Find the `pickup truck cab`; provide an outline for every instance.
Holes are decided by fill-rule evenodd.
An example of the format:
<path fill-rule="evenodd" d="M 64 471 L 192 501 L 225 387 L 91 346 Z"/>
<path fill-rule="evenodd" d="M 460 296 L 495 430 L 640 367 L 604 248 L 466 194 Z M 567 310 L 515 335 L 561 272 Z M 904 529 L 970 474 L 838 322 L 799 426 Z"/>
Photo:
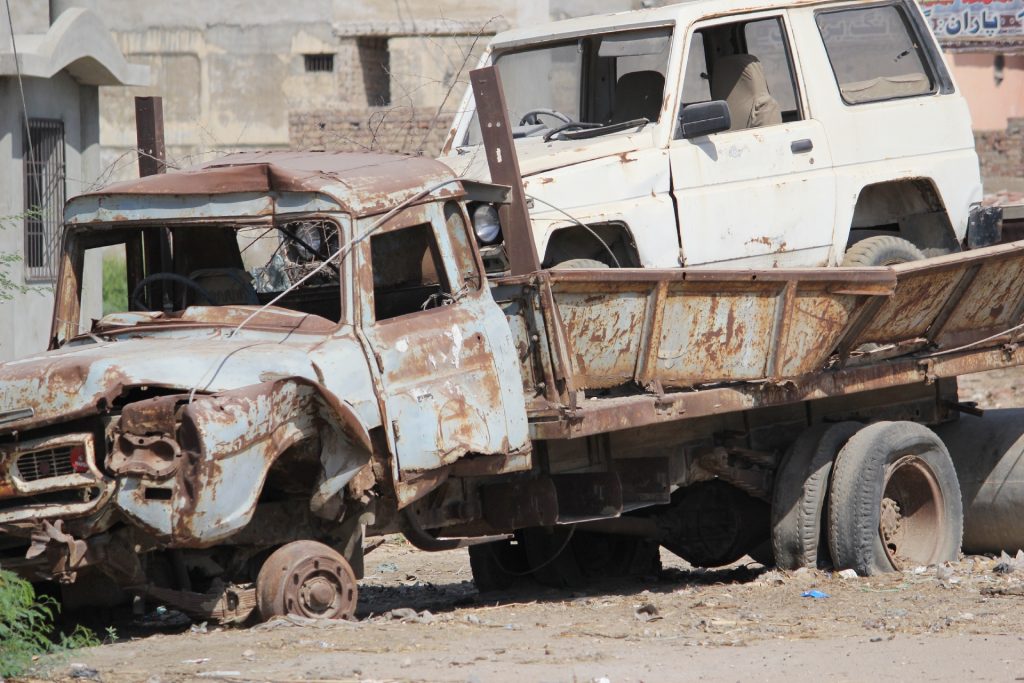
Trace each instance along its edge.
<path fill-rule="evenodd" d="M 800 267 L 841 265 L 850 246 L 867 238 L 897 238 L 904 249 L 899 262 L 961 250 L 971 223 L 979 224 L 971 246 L 984 244 L 980 223 L 992 224 L 999 217 L 981 212 L 982 189 L 968 110 L 916 5 L 912 0 L 815 2 L 803 0 L 709 0 L 519 28 L 496 35 L 482 61 L 500 72 L 527 194 L 536 243 L 544 267 L 576 260 L 576 265 L 636 267 Z M 445 162 L 470 179 L 487 179 L 474 101 L 468 93 L 456 117 L 442 155 Z M 481 211 L 475 223 L 492 245 L 484 250 L 490 269 L 501 270 L 500 236 L 488 231 L 487 211 Z M 894 260 L 870 248 L 852 264 L 876 265 Z"/>

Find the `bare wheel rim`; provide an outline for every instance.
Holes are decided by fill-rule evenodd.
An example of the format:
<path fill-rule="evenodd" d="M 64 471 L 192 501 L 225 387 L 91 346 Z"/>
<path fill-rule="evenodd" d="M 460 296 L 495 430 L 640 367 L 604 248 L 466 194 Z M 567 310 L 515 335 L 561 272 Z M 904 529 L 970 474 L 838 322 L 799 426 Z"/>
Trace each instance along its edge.
<path fill-rule="evenodd" d="M 355 610 L 357 598 L 356 581 L 349 568 L 331 558 L 314 556 L 303 559 L 289 568 L 282 584 L 282 599 L 285 612 L 313 618 L 341 618 L 351 616 Z"/>
<path fill-rule="evenodd" d="M 932 564 L 937 561 L 942 550 L 943 530 L 946 524 L 943 495 L 935 474 L 925 461 L 916 455 L 905 455 L 894 462 L 887 469 L 880 508 L 879 535 L 888 560 L 896 570 L 900 570 L 912 567 Z"/>

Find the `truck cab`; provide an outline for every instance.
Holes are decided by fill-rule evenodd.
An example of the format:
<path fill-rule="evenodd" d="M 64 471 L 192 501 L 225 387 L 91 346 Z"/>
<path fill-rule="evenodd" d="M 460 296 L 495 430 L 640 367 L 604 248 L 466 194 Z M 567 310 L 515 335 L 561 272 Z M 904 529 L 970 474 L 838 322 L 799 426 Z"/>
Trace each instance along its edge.
<path fill-rule="evenodd" d="M 430 159 L 368 154 L 253 153 L 230 156 L 188 171 L 111 185 L 68 202 L 50 350 L 0 366 L 0 563 L 25 575 L 73 580 L 76 573 L 102 564 L 125 585 L 139 584 L 142 568 L 133 556 L 157 548 L 203 548 L 226 543 L 240 554 L 297 538 L 348 538 L 347 560 L 360 572 L 362 531 L 374 514 L 382 528 L 389 524 L 377 492 L 403 507 L 423 492 L 421 476 L 441 471 L 468 455 L 494 458 L 493 473 L 528 470 L 532 463 L 516 348 L 505 316 L 490 295 L 464 210 L 462 185 L 449 169 Z M 104 314 L 92 316 L 85 296 L 102 279 L 122 286 L 128 295 L 119 301 L 108 295 Z"/>
<path fill-rule="evenodd" d="M 715 0 L 564 21 L 497 34 L 482 60 L 500 72 L 526 189 L 535 239 L 544 267 L 575 262 L 601 267 L 807 267 L 841 265 L 849 247 L 865 239 L 888 237 L 904 241 L 917 259 L 961 250 L 971 222 L 982 222 L 980 177 L 967 106 L 951 78 L 918 7 L 910 0 L 883 2 L 810 2 Z M 473 95 L 468 93 L 454 121 L 443 154 L 444 161 L 469 178 L 487 179 Z M 484 252 L 495 271 L 501 269 L 501 240 L 479 219 Z"/>

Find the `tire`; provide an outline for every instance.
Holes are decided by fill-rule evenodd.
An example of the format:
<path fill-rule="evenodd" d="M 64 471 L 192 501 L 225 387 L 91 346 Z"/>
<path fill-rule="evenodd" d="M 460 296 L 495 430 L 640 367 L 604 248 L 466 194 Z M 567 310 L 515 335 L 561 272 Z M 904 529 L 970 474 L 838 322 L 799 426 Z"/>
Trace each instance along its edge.
<path fill-rule="evenodd" d="M 949 453 L 939 437 L 927 427 L 911 422 L 879 422 L 863 428 L 842 448 L 834 464 L 829 499 L 829 547 L 836 569 L 852 568 L 860 575 L 870 575 L 956 560 L 962 539 L 963 513 L 959 484 Z"/>
<path fill-rule="evenodd" d="M 506 590 L 527 579 L 529 575 L 526 554 L 522 544 L 513 545 L 509 540 L 470 546 L 468 549 L 473 579 L 479 593 L 486 593 Z"/>
<path fill-rule="evenodd" d="M 771 507 L 772 553 L 778 568 L 793 570 L 802 567 L 815 568 L 830 560 L 828 549 L 825 519 L 825 506 L 828 496 L 828 483 L 834 459 L 839 451 L 863 425 L 855 422 L 843 422 L 836 424 L 820 424 L 805 430 L 788 449 L 776 473 Z"/>
<path fill-rule="evenodd" d="M 579 258 L 563 261 L 552 266 L 550 269 L 555 270 L 588 269 L 609 269 L 608 265 L 600 261 L 593 259 Z"/>
<path fill-rule="evenodd" d="M 311 618 L 350 619 L 356 610 L 358 596 L 357 581 L 349 564 L 342 555 L 326 545 L 313 541 L 304 540 L 286 544 L 273 552 L 264 563 L 257 577 L 256 586 L 257 605 L 259 613 L 264 620 L 291 614 Z"/>
<path fill-rule="evenodd" d="M 570 525 L 551 528 L 531 528 L 520 531 L 531 575 L 541 584 L 561 588 L 578 588 L 596 580 L 656 574 L 661 568 L 659 546 L 653 541 L 641 537 L 574 530 Z"/>
<path fill-rule="evenodd" d="M 919 260 L 926 258 L 923 252 L 910 242 L 902 238 L 886 235 L 876 235 L 857 242 L 847 249 L 841 264 L 842 267 L 856 267 L 887 266 Z"/>

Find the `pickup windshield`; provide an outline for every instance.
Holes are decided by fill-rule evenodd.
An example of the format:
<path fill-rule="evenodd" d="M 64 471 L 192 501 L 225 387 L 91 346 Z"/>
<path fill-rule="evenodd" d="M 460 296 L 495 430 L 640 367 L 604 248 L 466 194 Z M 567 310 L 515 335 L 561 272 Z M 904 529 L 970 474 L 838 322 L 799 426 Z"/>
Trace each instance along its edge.
<path fill-rule="evenodd" d="M 174 225 L 106 230 L 76 230 L 68 245 L 72 263 L 82 263 L 80 273 L 67 273 L 82 282 L 79 331 L 90 329 L 90 319 L 99 319 L 98 327 L 120 326 L 132 318 L 117 314 L 136 312 L 158 313 L 158 319 L 172 319 L 191 306 L 259 306 L 292 288 L 275 306 L 315 315 L 337 323 L 341 316 L 339 269 L 336 258 L 311 276 L 339 247 L 339 225 L 330 219 L 311 218 L 267 223 L 232 225 Z"/>
<path fill-rule="evenodd" d="M 625 31 L 558 42 L 499 54 L 494 62 L 501 76 L 515 137 L 547 136 L 552 130 L 563 129 L 568 136 L 585 130 L 587 136 L 623 129 L 621 124 L 637 121 L 656 122 L 660 115 L 672 33 L 670 27 L 637 31 Z M 473 116 L 464 144 L 468 146 L 481 144 L 478 120 Z"/>

